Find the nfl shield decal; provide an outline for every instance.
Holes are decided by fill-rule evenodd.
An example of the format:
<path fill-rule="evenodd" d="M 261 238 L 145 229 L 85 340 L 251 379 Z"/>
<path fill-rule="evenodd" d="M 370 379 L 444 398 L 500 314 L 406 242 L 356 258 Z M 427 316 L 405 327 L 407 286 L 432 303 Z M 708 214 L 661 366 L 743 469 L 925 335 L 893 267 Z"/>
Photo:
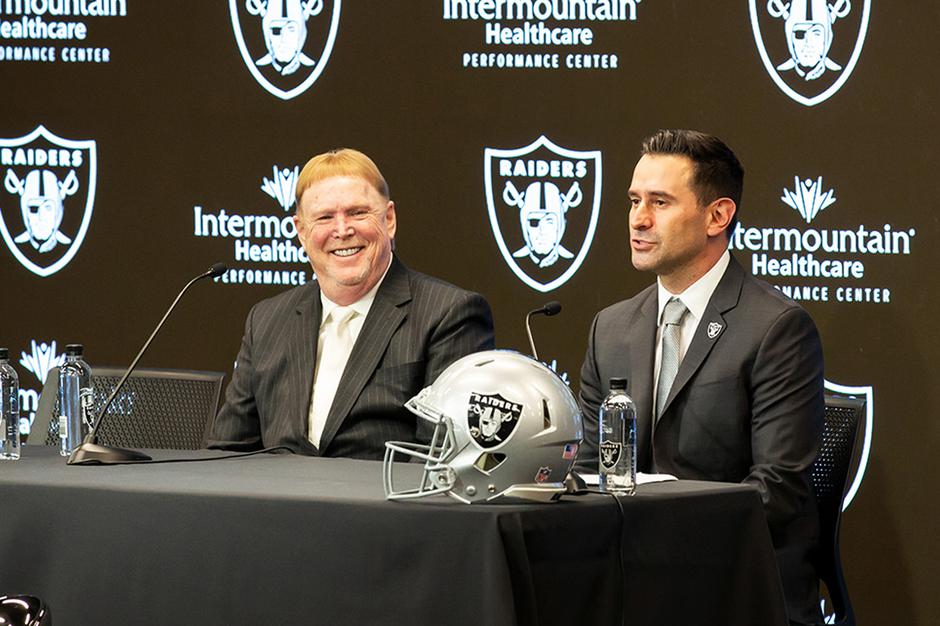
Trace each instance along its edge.
<path fill-rule="evenodd" d="M 540 292 L 548 292 L 561 286 L 577 272 L 589 251 L 598 221 L 602 183 L 602 163 L 600 151 L 576 151 L 560 147 L 542 135 L 530 145 L 516 149 L 485 148 L 484 163 L 485 192 L 489 217 L 496 242 L 505 261 L 513 272 L 523 283 Z"/>
<path fill-rule="evenodd" d="M 622 450 L 622 444 L 618 442 L 605 441 L 600 443 L 599 450 L 601 466 L 607 470 L 613 470 L 619 462 Z"/>
<path fill-rule="evenodd" d="M 854 69 L 862 50 L 869 22 L 871 0 L 749 0 L 750 16 L 754 38 L 764 66 L 778 87 L 793 100 L 807 106 L 819 104 L 835 94 L 846 82 Z"/>
<path fill-rule="evenodd" d="M 492 448 L 501 444 L 511 436 L 517 425 L 524 405 L 507 400 L 499 394 L 487 394 L 471 393 L 468 405 L 468 422 L 470 434 L 475 442 L 483 448 Z"/>
<path fill-rule="evenodd" d="M 21 265 L 38 276 L 47 277 L 57 272 L 68 264 L 81 247 L 91 221 L 96 189 L 97 157 L 95 140 L 71 140 L 59 137 L 40 125 L 28 135 L 14 139 L 0 138 L 0 176 L 3 182 L 0 191 L 0 234 L 10 251 Z"/>
<path fill-rule="evenodd" d="M 341 0 L 229 0 L 232 25 L 240 53 L 250 73 L 259 84 L 271 94 L 285 100 L 293 98 L 305 92 L 318 78 L 327 64 L 336 38 L 341 8 Z"/>

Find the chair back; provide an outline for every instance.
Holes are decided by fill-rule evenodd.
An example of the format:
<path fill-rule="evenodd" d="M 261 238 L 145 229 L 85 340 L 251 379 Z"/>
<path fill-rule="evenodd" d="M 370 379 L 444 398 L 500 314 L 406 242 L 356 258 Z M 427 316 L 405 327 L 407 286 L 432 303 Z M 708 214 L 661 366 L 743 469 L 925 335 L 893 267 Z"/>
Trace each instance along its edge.
<path fill-rule="evenodd" d="M 821 447 L 812 469 L 812 482 L 820 517 L 820 539 L 816 561 L 817 572 L 827 588 L 836 616 L 836 624 L 844 626 L 855 626 L 855 619 L 843 574 L 839 546 L 839 532 L 843 500 L 846 490 L 848 474 L 855 450 L 858 427 L 865 410 L 866 399 L 857 397 L 826 394 L 825 403 L 825 416 Z"/>
<path fill-rule="evenodd" d="M 139 368 L 131 375 L 110 406 L 98 431 L 99 444 L 136 449 L 199 449 L 205 447 L 208 429 L 217 412 L 224 373 L 204 371 Z M 58 422 L 59 412 L 57 371 L 51 371 L 44 387 L 32 433 L 46 445 L 58 445 Z M 95 416 L 125 372 L 120 368 L 93 368 L 91 380 L 94 393 Z"/>

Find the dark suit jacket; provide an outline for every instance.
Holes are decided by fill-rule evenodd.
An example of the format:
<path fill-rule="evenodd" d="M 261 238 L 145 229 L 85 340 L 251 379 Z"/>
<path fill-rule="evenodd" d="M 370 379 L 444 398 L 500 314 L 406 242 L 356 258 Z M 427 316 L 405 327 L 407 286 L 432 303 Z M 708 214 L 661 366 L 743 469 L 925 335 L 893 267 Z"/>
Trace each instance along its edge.
<path fill-rule="evenodd" d="M 235 369 L 225 394 L 225 403 L 217 416 L 209 440 L 209 447 L 246 450 L 283 445 L 301 454 L 382 459 L 387 440 L 419 441 L 427 438 L 426 426 L 402 405 L 435 379 L 443 369 L 462 356 L 494 347 L 492 314 L 484 297 L 422 274 L 410 271 L 396 257 L 377 292 L 343 374 L 321 438 L 319 449 L 307 440 L 307 431 L 322 305 L 316 280 L 256 304 L 249 313 Z"/>
<path fill-rule="evenodd" d="M 823 361 L 820 338 L 812 319 L 800 306 L 763 281 L 752 278 L 733 258 L 711 298 L 677 374 L 659 422 L 653 425 L 653 377 L 658 306 L 656 284 L 629 299 L 602 310 L 594 319 L 581 376 L 580 400 L 584 414 L 585 435 L 578 466 L 597 473 L 597 417 L 611 377 L 626 377 L 637 408 L 638 470 L 672 473 L 679 478 L 750 483 L 759 490 L 769 522 L 792 619 L 809 621 L 818 614 L 815 575 L 808 559 L 818 537 L 818 521 L 808 473 L 819 449 L 824 408 Z M 719 333 L 709 338 L 709 325 Z"/>

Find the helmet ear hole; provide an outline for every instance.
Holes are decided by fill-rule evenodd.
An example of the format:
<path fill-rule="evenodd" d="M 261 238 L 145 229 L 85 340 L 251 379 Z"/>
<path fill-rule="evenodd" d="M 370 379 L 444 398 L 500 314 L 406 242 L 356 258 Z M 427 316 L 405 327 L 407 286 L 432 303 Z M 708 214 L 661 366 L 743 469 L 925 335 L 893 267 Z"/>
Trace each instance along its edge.
<path fill-rule="evenodd" d="M 489 473 L 505 461 L 507 455 L 500 453 L 485 452 L 480 455 L 474 463 L 474 466 L 481 471 L 485 473 Z"/>

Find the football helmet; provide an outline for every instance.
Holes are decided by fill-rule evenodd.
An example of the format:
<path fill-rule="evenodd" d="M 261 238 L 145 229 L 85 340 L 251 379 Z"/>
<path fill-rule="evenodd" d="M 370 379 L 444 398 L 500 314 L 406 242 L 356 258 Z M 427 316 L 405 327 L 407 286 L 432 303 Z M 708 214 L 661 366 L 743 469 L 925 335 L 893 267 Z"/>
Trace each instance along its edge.
<path fill-rule="evenodd" d="M 459 359 L 440 374 L 436 381 L 405 404 L 410 411 L 433 425 L 433 434 L 429 444 L 387 441 L 383 469 L 385 491 L 387 499 L 409 499 L 444 493 L 464 503 L 487 501 L 502 497 L 517 497 L 544 501 L 556 499 L 564 490 L 564 481 L 575 459 L 583 434 L 581 413 L 571 390 L 552 370 L 531 358 L 512 351 L 495 350 L 476 353 Z M 395 461 L 424 461 L 424 468 L 417 486 L 400 491 L 395 484 Z"/>

